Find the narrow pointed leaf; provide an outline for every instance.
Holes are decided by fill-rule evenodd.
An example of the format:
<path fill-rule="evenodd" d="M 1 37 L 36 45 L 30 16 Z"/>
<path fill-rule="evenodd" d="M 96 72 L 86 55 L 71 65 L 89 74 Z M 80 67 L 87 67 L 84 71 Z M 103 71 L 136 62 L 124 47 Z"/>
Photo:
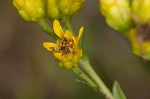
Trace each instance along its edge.
<path fill-rule="evenodd" d="M 115 99 L 127 99 L 120 86 L 117 81 L 115 81 L 113 87 L 113 94 Z"/>

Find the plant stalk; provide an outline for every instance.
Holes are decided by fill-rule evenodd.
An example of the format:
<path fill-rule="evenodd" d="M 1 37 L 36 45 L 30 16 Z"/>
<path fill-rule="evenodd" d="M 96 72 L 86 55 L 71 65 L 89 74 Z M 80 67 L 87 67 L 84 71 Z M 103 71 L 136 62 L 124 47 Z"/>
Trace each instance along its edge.
<path fill-rule="evenodd" d="M 79 63 L 83 69 L 93 80 L 93 81 L 97 84 L 99 92 L 100 92 L 105 95 L 106 99 L 114 99 L 113 95 L 112 94 L 107 87 L 103 82 L 101 79 L 94 70 L 91 66 L 89 62 L 89 61 L 82 59 L 80 59 Z"/>
<path fill-rule="evenodd" d="M 40 19 L 39 24 L 44 31 L 54 39 L 57 39 L 57 36 L 53 33 L 53 29 L 43 20 L 41 20 Z"/>
<path fill-rule="evenodd" d="M 88 77 L 80 68 L 76 67 L 77 68 L 73 68 L 73 72 L 83 79 L 84 80 L 85 80 L 87 85 L 94 89 L 94 90 L 98 92 L 98 88 L 96 84 L 94 84 L 96 83 L 92 81 L 91 78 Z"/>

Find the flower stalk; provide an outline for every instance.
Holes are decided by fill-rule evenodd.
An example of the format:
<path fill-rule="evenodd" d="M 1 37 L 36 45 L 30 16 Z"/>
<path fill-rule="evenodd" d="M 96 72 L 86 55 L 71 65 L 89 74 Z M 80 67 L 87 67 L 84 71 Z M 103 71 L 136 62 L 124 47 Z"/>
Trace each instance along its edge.
<path fill-rule="evenodd" d="M 86 81 L 87 85 L 94 89 L 96 92 L 101 93 L 105 95 L 106 99 L 108 98 L 109 99 L 114 99 L 113 95 L 112 94 L 107 87 L 103 82 L 101 79 L 94 70 L 90 64 L 89 59 L 88 61 L 88 57 L 85 53 L 83 57 L 83 58 L 79 60 L 79 64 L 83 70 L 83 71 L 79 68 L 78 67 L 72 68 L 74 73 L 80 77 L 84 80 Z M 57 39 L 56 37 L 57 36 L 53 34 L 52 35 L 53 31 L 44 20 L 41 20 L 39 23 L 43 30 L 51 36 L 52 38 Z M 68 29 L 69 30 L 73 32 L 73 30 L 70 23 L 70 18 L 68 17 L 63 17 L 65 24 Z M 85 70 L 86 74 L 84 72 Z"/>
<path fill-rule="evenodd" d="M 71 16 L 67 16 L 63 15 L 62 18 L 65 23 L 66 27 L 75 35 L 71 25 Z"/>
<path fill-rule="evenodd" d="M 52 37 L 53 39 L 57 39 L 58 37 L 54 34 L 52 28 L 44 21 L 46 20 L 41 20 L 38 22 L 39 24 L 43 30 L 44 32 L 45 30 L 45 34 L 46 33 Z"/>
<path fill-rule="evenodd" d="M 102 80 L 97 74 L 94 70 L 90 64 L 88 60 L 80 59 L 79 63 L 82 68 L 93 80 L 97 85 L 98 89 L 99 92 L 105 95 L 106 99 L 114 99 L 113 95 L 112 94 Z"/>
<path fill-rule="evenodd" d="M 94 84 L 96 83 L 92 81 L 94 80 L 90 80 L 92 79 L 88 77 L 80 68 L 76 67 L 77 68 L 73 68 L 73 72 L 80 77 L 86 81 L 86 84 L 92 88 L 97 92 L 98 92 L 98 88 L 96 84 Z"/>
<path fill-rule="evenodd" d="M 76 74 L 78 75 L 83 79 L 88 82 L 89 86 L 91 86 L 95 91 L 95 87 L 96 89 L 96 91 L 105 95 L 106 99 L 114 99 L 114 98 L 111 92 L 107 87 L 102 80 L 97 74 L 92 67 L 89 61 L 88 57 L 84 52 L 83 54 L 83 58 L 82 58 L 79 60 L 79 64 L 84 71 L 90 76 L 90 79 L 85 73 L 84 76 L 79 75 L 80 74 L 78 73 L 74 70 L 73 70 L 75 74 Z M 69 18 L 65 18 L 65 21 L 63 21 L 67 23 L 66 24 L 67 28 L 73 31 L 72 26 L 71 28 L 70 20 Z M 96 85 L 96 87 L 95 86 L 93 83 L 91 83 L 93 80 Z M 83 71 L 80 70 L 80 72 L 84 73 L 83 72 Z M 86 78 L 88 77 L 88 79 Z M 92 86 L 94 85 L 94 87 Z"/>

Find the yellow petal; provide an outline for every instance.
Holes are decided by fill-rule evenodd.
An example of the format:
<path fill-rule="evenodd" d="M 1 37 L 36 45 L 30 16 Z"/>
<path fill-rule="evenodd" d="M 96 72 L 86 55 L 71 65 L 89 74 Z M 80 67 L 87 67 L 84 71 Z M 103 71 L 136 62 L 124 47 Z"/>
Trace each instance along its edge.
<path fill-rule="evenodd" d="M 72 39 L 72 33 L 68 30 L 66 30 L 64 36 L 65 37 L 68 39 Z"/>
<path fill-rule="evenodd" d="M 77 47 L 77 42 L 75 37 L 73 35 L 72 38 L 74 42 L 74 46 Z"/>
<path fill-rule="evenodd" d="M 68 60 L 72 61 L 73 60 L 75 55 L 73 54 L 67 54 L 66 56 Z"/>
<path fill-rule="evenodd" d="M 53 23 L 53 27 L 55 34 L 59 37 L 63 37 L 64 36 L 64 32 L 61 26 L 59 21 L 55 19 Z"/>
<path fill-rule="evenodd" d="M 55 53 L 56 52 L 53 53 L 55 58 L 59 60 L 61 60 L 62 56 L 62 53 L 57 53 L 59 52 Z"/>
<path fill-rule="evenodd" d="M 66 55 L 63 55 L 61 61 L 63 63 L 69 61 Z"/>
<path fill-rule="evenodd" d="M 78 65 L 78 61 L 79 59 L 77 55 L 75 55 L 73 61 L 72 59 L 72 63 L 76 66 Z"/>
<path fill-rule="evenodd" d="M 72 69 L 73 68 L 73 64 L 70 62 L 65 62 L 63 65 L 65 69 Z"/>
<path fill-rule="evenodd" d="M 82 56 L 82 49 L 78 49 L 77 52 L 78 59 L 79 58 L 83 57 Z"/>
<path fill-rule="evenodd" d="M 57 44 L 49 42 L 44 42 L 43 45 L 43 47 L 47 49 L 49 51 L 53 51 L 58 47 Z"/>
<path fill-rule="evenodd" d="M 79 33 L 76 39 L 77 44 L 78 43 L 80 39 L 84 29 L 84 27 L 82 26 L 79 31 Z"/>

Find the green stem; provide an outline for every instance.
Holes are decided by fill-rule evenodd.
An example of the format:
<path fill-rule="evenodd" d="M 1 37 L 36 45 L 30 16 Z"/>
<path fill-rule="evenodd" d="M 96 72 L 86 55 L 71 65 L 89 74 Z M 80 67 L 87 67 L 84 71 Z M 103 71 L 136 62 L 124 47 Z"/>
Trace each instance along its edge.
<path fill-rule="evenodd" d="M 80 59 L 79 63 L 82 67 L 84 71 L 86 71 L 88 75 L 92 78 L 97 85 L 98 86 L 98 90 L 105 95 L 107 99 L 114 99 L 114 98 L 112 94 L 107 87 L 99 77 L 91 66 L 89 62 L 89 61 L 82 59 Z"/>
<path fill-rule="evenodd" d="M 98 87 L 98 91 L 106 96 L 106 99 L 114 99 L 113 95 L 112 94 L 107 87 L 99 77 L 93 69 L 89 62 L 88 57 L 89 56 L 84 55 L 84 58 L 82 59 L 80 59 L 79 63 L 84 71 L 93 79 L 93 81 L 86 75 L 82 72 L 80 75 L 80 73 L 76 73 L 74 70 L 74 72 L 77 74 L 87 82 L 88 82 L 89 85 L 93 88 L 94 88 L 95 88 L 95 87 L 93 87 L 93 82 L 94 84 L 94 86 Z M 73 33 L 74 33 L 71 26 L 70 21 L 70 17 L 63 16 L 63 19 L 68 29 Z"/>
<path fill-rule="evenodd" d="M 73 68 L 73 72 L 86 81 L 87 85 L 88 85 L 94 89 L 94 90 L 98 92 L 98 89 L 96 88 L 98 88 L 96 84 L 83 72 L 80 68 L 76 67 L 77 68 Z"/>
<path fill-rule="evenodd" d="M 71 17 L 69 16 L 62 16 L 63 21 L 64 21 L 67 28 L 74 34 L 71 24 Z"/>
<path fill-rule="evenodd" d="M 40 19 L 39 24 L 44 31 L 54 39 L 57 39 L 57 37 L 53 32 L 53 31 L 49 25 L 43 20 L 41 20 Z"/>

